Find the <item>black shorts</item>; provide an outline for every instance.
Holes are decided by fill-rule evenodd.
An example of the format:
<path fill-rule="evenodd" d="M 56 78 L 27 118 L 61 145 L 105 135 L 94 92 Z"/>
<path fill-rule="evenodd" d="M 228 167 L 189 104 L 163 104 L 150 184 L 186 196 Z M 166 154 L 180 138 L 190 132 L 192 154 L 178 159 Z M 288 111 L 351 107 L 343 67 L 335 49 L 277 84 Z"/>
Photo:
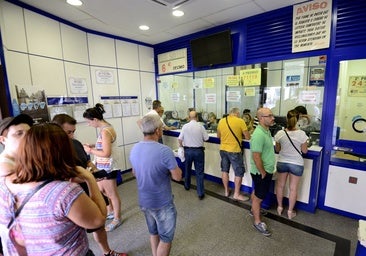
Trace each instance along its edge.
<path fill-rule="evenodd" d="M 253 179 L 254 188 L 254 192 L 256 197 L 263 200 L 263 198 L 264 200 L 270 189 L 273 174 L 266 173 L 266 175 L 264 179 L 261 178 L 263 177 L 259 174 L 252 174 L 251 172 L 252 181 Z"/>
<path fill-rule="evenodd" d="M 99 179 L 115 179 L 117 178 L 117 174 L 118 170 L 113 170 L 115 171 L 108 172 L 104 170 L 100 170 L 96 172 L 93 172 L 94 177 L 98 180 Z"/>

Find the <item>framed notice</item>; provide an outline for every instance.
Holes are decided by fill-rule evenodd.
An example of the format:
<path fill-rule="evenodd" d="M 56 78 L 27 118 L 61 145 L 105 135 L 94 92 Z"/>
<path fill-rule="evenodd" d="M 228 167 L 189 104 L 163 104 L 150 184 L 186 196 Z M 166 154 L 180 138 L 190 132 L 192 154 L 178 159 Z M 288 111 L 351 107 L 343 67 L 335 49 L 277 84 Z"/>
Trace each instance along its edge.
<path fill-rule="evenodd" d="M 309 1 L 293 6 L 293 20 L 292 43 L 292 53 L 299 52 L 308 51 L 321 49 L 328 48 L 330 44 L 330 34 L 332 11 L 332 0 L 316 0 L 312 1 Z"/>
<path fill-rule="evenodd" d="M 349 80 L 348 93 L 349 96 L 366 96 L 366 76 L 350 76 Z"/>

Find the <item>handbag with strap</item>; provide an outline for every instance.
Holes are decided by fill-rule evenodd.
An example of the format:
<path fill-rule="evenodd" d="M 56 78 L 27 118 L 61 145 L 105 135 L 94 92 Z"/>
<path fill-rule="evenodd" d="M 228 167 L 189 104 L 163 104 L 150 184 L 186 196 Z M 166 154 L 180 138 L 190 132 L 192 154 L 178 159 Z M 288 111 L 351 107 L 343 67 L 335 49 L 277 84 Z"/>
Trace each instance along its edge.
<path fill-rule="evenodd" d="M 244 145 L 245 144 L 241 143 L 232 130 L 228 122 L 228 118 L 226 116 L 226 122 L 229 129 L 232 134 L 235 138 L 238 143 L 240 148 L 241 148 L 241 153 L 244 154 Z"/>
<path fill-rule="evenodd" d="M 291 143 L 297 152 L 302 156 L 304 155 L 296 148 L 296 147 L 288 134 L 286 130 L 284 130 L 284 131 L 288 138 Z"/>

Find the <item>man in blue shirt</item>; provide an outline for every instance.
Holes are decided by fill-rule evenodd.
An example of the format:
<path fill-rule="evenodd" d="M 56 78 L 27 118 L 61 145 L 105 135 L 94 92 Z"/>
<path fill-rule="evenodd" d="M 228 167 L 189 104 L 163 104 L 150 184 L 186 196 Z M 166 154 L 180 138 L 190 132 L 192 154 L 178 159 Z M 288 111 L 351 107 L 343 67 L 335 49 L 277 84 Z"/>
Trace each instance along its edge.
<path fill-rule="evenodd" d="M 141 121 L 141 128 L 145 138 L 134 146 L 131 151 L 130 156 L 133 172 L 136 177 L 140 208 L 144 214 L 150 235 L 150 240 L 152 251 L 152 255 L 169 255 L 175 231 L 177 214 L 173 199 L 171 184 L 171 179 L 180 181 L 182 177 L 182 171 L 178 166 L 174 156 L 173 152 L 169 147 L 158 142 L 162 135 L 163 131 L 163 124 L 160 119 L 159 115 L 145 115 Z"/>

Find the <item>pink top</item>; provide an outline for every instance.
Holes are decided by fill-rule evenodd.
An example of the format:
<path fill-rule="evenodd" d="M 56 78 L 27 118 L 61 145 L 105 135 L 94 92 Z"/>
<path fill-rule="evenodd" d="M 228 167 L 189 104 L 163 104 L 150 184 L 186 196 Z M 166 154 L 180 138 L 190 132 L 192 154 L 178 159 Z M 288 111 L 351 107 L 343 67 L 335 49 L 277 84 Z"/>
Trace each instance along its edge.
<path fill-rule="evenodd" d="M 53 181 L 47 184 L 33 195 L 25 205 L 20 214 L 14 223 L 19 225 L 25 240 L 25 243 L 28 255 L 40 255 L 44 256 L 51 255 L 73 255 L 82 256 L 87 254 L 89 246 L 85 229 L 75 224 L 67 218 L 70 208 L 74 201 L 84 192 L 78 184 L 65 181 Z M 3 178 L 0 181 L 0 232 L 3 245 L 4 255 L 17 255 L 16 250 L 9 238 L 9 232 L 7 226 L 12 216 L 15 212 L 15 197 L 8 189 Z M 21 192 L 15 196 L 21 202 L 30 191 L 28 192 Z"/>

